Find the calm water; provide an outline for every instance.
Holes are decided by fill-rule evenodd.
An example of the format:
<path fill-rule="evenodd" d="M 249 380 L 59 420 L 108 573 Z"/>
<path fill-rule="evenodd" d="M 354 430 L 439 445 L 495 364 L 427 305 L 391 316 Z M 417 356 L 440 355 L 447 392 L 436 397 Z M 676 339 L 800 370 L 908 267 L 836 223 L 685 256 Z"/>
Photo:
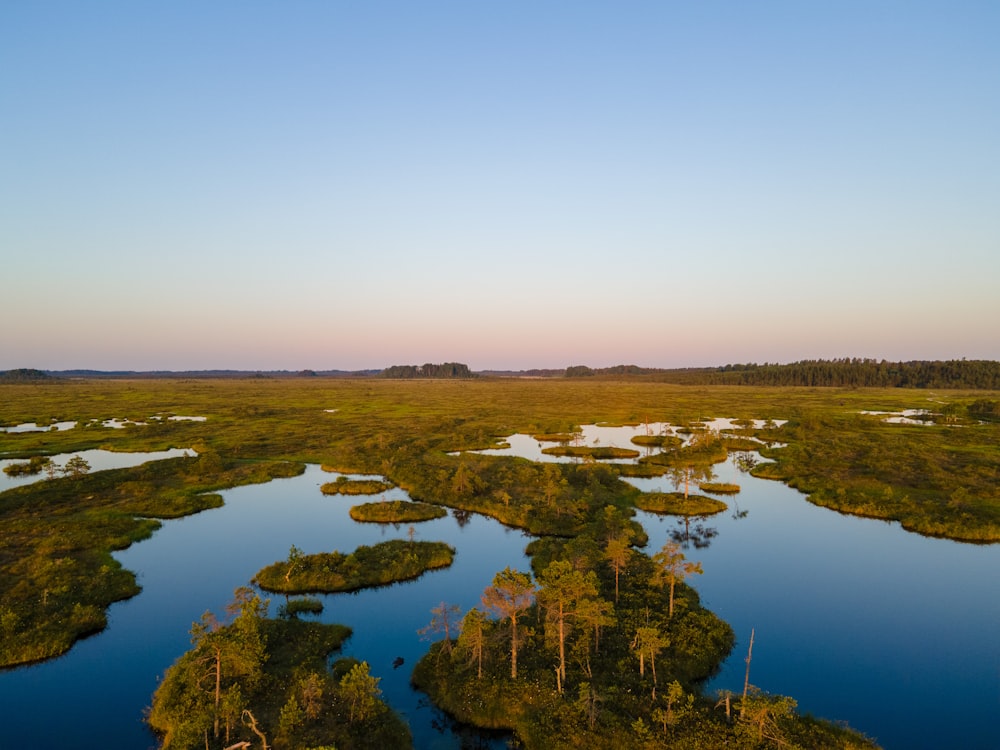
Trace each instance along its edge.
<path fill-rule="evenodd" d="M 706 605 L 734 626 L 739 644 L 709 689 L 742 690 L 745 651 L 751 628 L 756 629 L 750 682 L 768 691 L 795 696 L 802 711 L 849 723 L 890 748 L 997 748 L 1000 680 L 1000 545 L 978 546 L 920 537 L 887 523 L 844 516 L 808 504 L 803 496 L 779 483 L 753 479 L 725 463 L 716 467 L 719 481 L 736 481 L 744 490 L 729 500 L 730 510 L 701 523 L 715 535 L 704 549 L 691 544 L 687 556 L 703 563 L 705 574 L 692 580 Z M 226 491 L 226 507 L 167 523 L 153 538 L 117 555 L 126 567 L 138 572 L 143 594 L 111 608 L 109 630 L 76 646 L 68 656 L 54 662 L 0 674 L 0 748 L 148 748 L 156 744 L 141 723 L 142 712 L 166 667 L 189 646 L 188 628 L 207 608 L 220 612 L 234 590 L 265 564 L 285 558 L 292 543 L 310 553 L 405 537 L 408 529 L 354 523 L 346 512 L 355 499 L 322 496 L 318 486 L 333 477 L 312 466 L 300 477 Z M 416 526 L 418 539 L 447 541 L 458 549 L 454 567 L 387 589 L 324 597 L 324 620 L 346 623 L 356 630 L 343 652 L 369 661 L 388 701 L 409 720 L 418 748 L 455 748 L 456 736 L 439 729 L 440 717 L 408 685 L 410 669 L 427 646 L 415 633 L 430 620 L 429 610 L 442 600 L 471 608 L 495 572 L 508 565 L 528 570 L 523 550 L 527 537 L 477 515 L 463 526 L 453 516 Z M 653 552 L 682 528 L 675 518 L 641 514 Z M 601 444 L 628 446 L 632 432 L 600 433 Z M 631 480 L 645 490 L 674 489 L 665 479 Z M 535 452 L 536 440 L 514 437 L 511 452 Z M 406 661 L 400 669 L 391 666 L 397 655 Z"/>
<path fill-rule="evenodd" d="M 188 629 L 208 609 L 221 615 L 235 588 L 245 584 L 262 566 L 286 557 L 293 543 L 307 553 L 336 550 L 345 551 L 392 538 L 407 538 L 409 526 L 358 524 L 349 518 L 348 509 L 360 499 L 321 495 L 319 485 L 336 477 L 311 465 L 303 476 L 225 491 L 226 506 L 167 523 L 152 538 L 116 555 L 128 569 L 136 571 L 144 591 L 136 598 L 111 607 L 108 630 L 76 645 L 68 655 L 55 661 L 0 674 L 0 748 L 95 748 L 155 748 L 156 741 L 142 723 L 143 712 L 165 669 L 190 646 Z M 449 569 L 431 572 L 420 579 L 382 589 L 320 597 L 326 606 L 321 620 L 344 623 L 355 630 L 342 653 L 369 661 L 386 699 L 409 720 L 418 748 L 455 748 L 460 744 L 455 734 L 438 728 L 443 718 L 409 687 L 410 670 L 428 646 L 416 633 L 431 620 L 430 609 L 444 600 L 471 609 L 496 572 L 508 565 L 524 570 L 530 569 L 523 550 L 528 540 L 522 533 L 480 516 L 472 516 L 462 526 L 453 515 L 415 526 L 416 539 L 446 541 L 457 548 L 455 564 Z M 406 497 L 400 490 L 384 494 L 389 499 Z M 396 656 L 405 659 L 399 670 L 392 667 Z"/>
<path fill-rule="evenodd" d="M 121 452 L 98 449 L 93 449 L 51 456 L 52 463 L 57 467 L 64 467 L 67 461 L 74 457 L 81 457 L 86 461 L 92 471 L 138 466 L 149 461 L 162 459 L 196 455 L 192 449 L 173 449 L 151 452 Z M 8 464 L 25 463 L 27 459 L 0 459 L 0 492 L 15 487 L 44 480 L 48 477 L 44 470 L 36 474 L 11 476 L 2 471 Z"/>

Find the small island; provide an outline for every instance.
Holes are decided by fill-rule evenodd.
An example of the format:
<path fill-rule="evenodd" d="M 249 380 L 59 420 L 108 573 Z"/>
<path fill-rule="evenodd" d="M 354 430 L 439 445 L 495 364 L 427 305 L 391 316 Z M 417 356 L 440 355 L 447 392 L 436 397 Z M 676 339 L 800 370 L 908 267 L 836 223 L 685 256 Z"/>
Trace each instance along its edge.
<path fill-rule="evenodd" d="M 640 456 L 640 452 L 636 450 L 611 446 L 585 446 L 561 445 L 542 449 L 542 454 L 566 457 L 585 458 L 599 460 L 636 458 Z"/>
<path fill-rule="evenodd" d="M 367 503 L 351 507 L 349 513 L 352 519 L 359 522 L 378 523 L 411 523 L 431 520 L 447 516 L 447 511 L 442 507 L 423 502 L 394 500 L 381 502 Z"/>
<path fill-rule="evenodd" d="M 640 494 L 635 501 L 635 506 L 642 510 L 654 513 L 689 516 L 696 515 L 701 516 L 714 514 L 726 510 L 728 506 L 720 500 L 698 495 L 686 495 L 682 492 L 650 492 Z"/>
<path fill-rule="evenodd" d="M 370 479 L 362 480 L 352 480 L 342 475 L 336 481 L 325 483 L 321 486 L 321 492 L 326 495 L 373 495 L 385 492 L 393 488 L 392 484 L 383 481 Z"/>
<path fill-rule="evenodd" d="M 454 548 L 442 542 L 392 540 L 369 547 L 362 545 L 349 555 L 338 552 L 305 555 L 293 545 L 287 560 L 275 562 L 259 571 L 253 582 L 266 591 L 287 594 L 348 592 L 417 578 L 427 571 L 450 566 L 454 557 Z"/>
<path fill-rule="evenodd" d="M 699 489 L 705 492 L 716 494 L 736 494 L 740 492 L 740 485 L 733 483 L 724 483 L 704 482 L 699 485 Z"/>
<path fill-rule="evenodd" d="M 246 588 L 240 588 L 228 610 L 229 618 L 221 621 L 208 612 L 191 629 L 193 647 L 170 666 L 155 693 L 146 721 L 168 749 L 195 750 L 209 746 L 235 748 L 264 746 L 280 750 L 310 747 L 364 748 L 377 747 L 411 748 L 413 740 L 404 721 L 382 701 L 378 678 L 370 674 L 369 664 L 344 657 L 328 667 L 328 659 L 352 633 L 345 625 L 298 621 L 294 618 L 272 619 L 265 617 L 268 603 Z"/>

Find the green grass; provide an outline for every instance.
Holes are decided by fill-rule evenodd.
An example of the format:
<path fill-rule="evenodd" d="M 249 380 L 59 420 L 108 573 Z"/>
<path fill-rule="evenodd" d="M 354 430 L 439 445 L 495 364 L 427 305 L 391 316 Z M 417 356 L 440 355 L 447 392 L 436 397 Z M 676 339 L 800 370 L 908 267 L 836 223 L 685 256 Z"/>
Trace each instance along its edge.
<path fill-rule="evenodd" d="M 280 561 L 266 567 L 256 574 L 253 581 L 265 591 L 289 594 L 321 592 L 327 593 L 353 591 L 413 579 L 430 570 L 451 566 L 455 549 L 441 542 L 391 540 L 371 546 L 361 546 L 348 555 L 337 552 L 306 555 L 293 563 Z"/>
<path fill-rule="evenodd" d="M 443 508 L 425 503 L 398 500 L 363 504 L 351 507 L 349 512 L 352 519 L 359 522 L 382 523 L 409 523 L 426 521 L 447 516 L 447 511 Z"/>
<path fill-rule="evenodd" d="M 336 481 L 325 483 L 321 486 L 321 491 L 327 495 L 334 495 L 339 494 L 355 496 L 360 495 L 373 495 L 383 493 L 393 488 L 391 483 L 375 480 L 350 480 L 345 477 L 339 477 Z"/>
<path fill-rule="evenodd" d="M 721 501 L 703 496 L 697 495 L 689 495 L 686 499 L 683 492 L 650 492 L 641 494 L 635 501 L 636 506 L 642 510 L 656 513 L 687 516 L 696 515 L 708 515 L 718 513 L 726 510 L 728 506 Z"/>

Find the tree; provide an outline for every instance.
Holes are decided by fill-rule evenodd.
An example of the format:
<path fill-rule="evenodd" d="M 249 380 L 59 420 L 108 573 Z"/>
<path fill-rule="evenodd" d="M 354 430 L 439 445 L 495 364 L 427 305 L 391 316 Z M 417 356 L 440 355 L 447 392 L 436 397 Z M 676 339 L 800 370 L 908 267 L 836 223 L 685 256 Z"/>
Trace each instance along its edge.
<path fill-rule="evenodd" d="M 632 648 L 639 658 L 640 666 L 640 676 L 644 676 L 645 659 L 649 659 L 654 681 L 654 692 L 657 683 L 655 665 L 656 656 L 671 644 L 669 639 L 656 628 L 651 626 L 640 626 L 637 630 L 632 643 Z"/>
<path fill-rule="evenodd" d="M 559 656 L 560 693 L 562 682 L 566 680 L 565 657 L 565 646 L 567 631 L 571 626 L 571 620 L 579 618 L 581 605 L 598 597 L 597 575 L 592 572 L 585 574 L 573 568 L 571 564 L 564 560 L 557 560 L 549 565 L 539 576 L 538 581 L 540 586 L 537 596 L 539 604 L 545 609 L 547 622 L 555 625 Z"/>
<path fill-rule="evenodd" d="M 741 701 L 740 714 L 737 730 L 740 734 L 752 734 L 758 744 L 767 738 L 779 745 L 786 745 L 785 737 L 780 725 L 781 720 L 791 718 L 798 703 L 793 698 L 785 696 L 771 696 L 754 687 Z"/>
<path fill-rule="evenodd" d="M 652 719 L 662 724 L 665 736 L 669 728 L 673 727 L 691 713 L 694 703 L 694 695 L 686 694 L 678 681 L 674 680 L 667 686 L 666 707 L 657 707 L 651 714 Z"/>
<path fill-rule="evenodd" d="M 517 625 L 519 616 L 531 606 L 536 590 L 529 574 L 513 570 L 508 567 L 494 576 L 493 585 L 485 590 L 481 598 L 483 606 L 489 611 L 495 613 L 501 620 L 509 619 L 511 624 L 511 679 L 517 679 L 517 655 L 519 640 Z"/>
<path fill-rule="evenodd" d="M 87 461 L 80 456 L 77 455 L 70 458 L 63 467 L 63 472 L 67 475 L 76 478 L 80 477 L 89 472 L 91 467 Z"/>
<path fill-rule="evenodd" d="M 710 481 L 715 475 L 710 465 L 692 460 L 680 464 L 670 468 L 668 473 L 678 491 L 682 484 L 684 488 L 684 499 L 688 500 L 690 484 Z"/>
<path fill-rule="evenodd" d="M 323 681 L 317 673 L 313 672 L 300 681 L 299 688 L 302 699 L 302 704 L 305 715 L 308 719 L 313 720 L 317 719 L 320 715 L 322 707 L 323 687 Z"/>
<path fill-rule="evenodd" d="M 673 542 L 667 542 L 660 551 L 654 555 L 652 559 L 655 567 L 653 578 L 653 583 L 661 587 L 665 585 L 669 586 L 669 616 L 673 617 L 674 609 L 675 587 L 678 582 L 682 582 L 689 575 L 703 573 L 701 564 L 696 562 L 687 562 L 679 545 Z"/>
<path fill-rule="evenodd" d="M 470 661 L 475 661 L 477 665 L 477 679 L 481 679 L 483 660 L 486 643 L 486 619 L 483 612 L 477 608 L 472 608 L 462 620 L 460 632 L 458 638 L 458 646 L 460 650 L 469 652 Z"/>
<path fill-rule="evenodd" d="M 287 567 L 284 579 L 286 583 L 288 583 L 294 569 L 302 560 L 304 556 L 304 552 L 293 544 L 290 548 L 287 563 Z"/>
<path fill-rule="evenodd" d="M 594 636 L 594 653 L 598 653 L 599 649 L 601 628 L 613 626 L 616 621 L 613 611 L 613 603 L 598 597 L 581 600 L 577 603 L 576 612 L 576 617 L 591 628 Z"/>
<path fill-rule="evenodd" d="M 192 745 L 192 738 L 207 737 L 210 732 L 218 741 L 224 724 L 227 738 L 232 728 L 245 712 L 244 695 L 249 695 L 260 684 L 267 655 L 261 623 L 268 604 L 246 587 L 236 589 L 234 601 L 227 609 L 228 616 L 234 618 L 228 626 L 209 611 L 191 629 L 193 649 L 168 670 L 160 689 L 156 693 L 150 715 L 150 724 L 165 732 L 164 747 Z"/>
<path fill-rule="evenodd" d="M 614 570 L 615 578 L 615 602 L 617 605 L 619 598 L 619 577 L 620 573 L 627 565 L 632 552 L 630 542 L 628 538 L 622 536 L 613 538 L 609 540 L 605 549 L 604 556 Z"/>
<path fill-rule="evenodd" d="M 435 633 L 441 632 L 444 634 L 443 651 L 450 652 L 452 645 L 452 631 L 458 628 L 457 616 L 460 611 L 459 605 L 449 605 L 442 601 L 439 605 L 431 609 L 432 619 L 429 625 L 417 631 L 424 638 L 429 638 Z"/>
<path fill-rule="evenodd" d="M 348 673 L 343 676 L 340 682 L 341 694 L 350 707 L 349 712 L 349 722 L 362 721 L 373 716 L 377 707 L 381 692 L 378 686 L 380 679 L 370 675 L 370 669 L 367 662 L 362 662 L 354 665 Z"/>

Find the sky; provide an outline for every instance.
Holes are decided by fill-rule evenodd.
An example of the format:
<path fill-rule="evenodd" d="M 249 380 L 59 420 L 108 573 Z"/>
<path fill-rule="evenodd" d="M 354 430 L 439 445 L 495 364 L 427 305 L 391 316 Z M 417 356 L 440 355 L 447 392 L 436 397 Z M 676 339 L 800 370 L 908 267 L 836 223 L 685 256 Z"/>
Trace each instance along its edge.
<path fill-rule="evenodd" d="M 476 370 L 611 366 L 690 367 L 853 357 L 884 359 L 1000 359 L 1000 4 L 993 0 L 681 1 L 343 0 L 135 2 L 0 2 L 0 368 L 135 370 L 350 370 L 457 360 Z"/>

